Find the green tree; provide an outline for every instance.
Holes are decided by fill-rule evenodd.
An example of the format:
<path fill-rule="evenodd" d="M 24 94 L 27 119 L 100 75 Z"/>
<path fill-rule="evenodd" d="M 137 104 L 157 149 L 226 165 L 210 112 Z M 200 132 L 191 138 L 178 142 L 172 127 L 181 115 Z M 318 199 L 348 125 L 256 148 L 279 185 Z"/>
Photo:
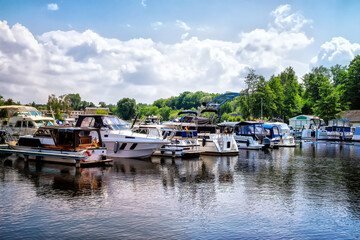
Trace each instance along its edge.
<path fill-rule="evenodd" d="M 339 94 L 331 84 L 330 81 L 326 81 L 328 82 L 323 82 L 319 88 L 320 99 L 317 101 L 314 107 L 314 113 L 324 119 L 326 122 L 331 119 L 338 118 L 339 118 L 339 114 L 341 111 L 340 104 L 339 99 L 340 101 L 340 97 Z"/>
<path fill-rule="evenodd" d="M 107 111 L 103 109 L 97 109 L 95 113 L 95 114 L 100 115 L 107 115 Z"/>
<path fill-rule="evenodd" d="M 275 106 L 274 113 L 273 111 L 272 117 L 281 118 L 283 117 L 284 109 L 284 101 L 285 97 L 284 92 L 284 88 L 281 83 L 281 80 L 279 76 L 275 77 L 276 76 L 272 76 L 269 81 L 269 86 L 273 94 L 273 102 Z"/>
<path fill-rule="evenodd" d="M 117 102 L 117 110 L 116 112 L 119 117 L 125 120 L 129 120 L 135 117 L 135 116 L 137 112 L 137 107 L 135 99 L 125 98 L 123 98 Z"/>
<path fill-rule="evenodd" d="M 81 98 L 79 94 L 78 93 L 76 94 L 68 94 L 68 96 L 71 108 L 74 110 L 80 110 L 81 108 Z"/>
<path fill-rule="evenodd" d="M 302 101 L 300 94 L 300 89 L 301 89 L 296 77 L 295 72 L 292 68 L 293 67 L 289 67 L 284 70 L 286 71 L 281 72 L 279 76 L 281 80 L 281 83 L 284 87 L 284 103 L 283 120 L 288 121 L 290 117 L 294 116 L 300 113 L 301 113 Z"/>
<path fill-rule="evenodd" d="M 360 55 L 357 55 L 350 63 L 348 69 L 348 86 L 346 87 L 347 99 L 349 103 L 350 101 L 350 108 L 353 110 L 357 109 L 356 110 L 360 109 Z"/>

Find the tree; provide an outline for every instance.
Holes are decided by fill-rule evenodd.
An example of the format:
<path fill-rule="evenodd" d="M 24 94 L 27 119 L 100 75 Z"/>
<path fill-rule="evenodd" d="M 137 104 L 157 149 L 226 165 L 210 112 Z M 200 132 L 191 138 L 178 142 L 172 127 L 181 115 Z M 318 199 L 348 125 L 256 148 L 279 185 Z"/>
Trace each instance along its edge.
<path fill-rule="evenodd" d="M 326 81 L 328 82 L 323 82 L 319 89 L 320 98 L 316 103 L 314 107 L 314 113 L 324 119 L 326 122 L 331 119 L 338 118 L 339 118 L 339 114 L 341 111 L 340 103 L 339 101 L 340 97 L 339 94 L 331 84 L 330 81 Z"/>
<path fill-rule="evenodd" d="M 135 99 L 125 98 L 123 98 L 117 102 L 117 112 L 116 110 L 117 115 L 121 118 L 125 120 L 129 120 L 135 117 L 137 111 L 137 107 Z"/>
<path fill-rule="evenodd" d="M 97 109 L 95 113 L 95 114 L 100 115 L 107 115 L 108 114 L 106 110 L 102 109 Z"/>
<path fill-rule="evenodd" d="M 68 94 L 68 96 L 71 108 L 74 110 L 80 110 L 81 108 L 81 98 L 79 94 L 78 93 L 76 94 Z"/>
<path fill-rule="evenodd" d="M 105 102 L 101 101 L 100 103 L 99 101 L 99 106 L 102 108 L 106 108 L 107 106 Z"/>
<path fill-rule="evenodd" d="M 289 67 L 284 70 L 286 71 L 281 72 L 279 76 L 281 80 L 281 84 L 284 86 L 284 103 L 283 118 L 286 122 L 291 117 L 301 112 L 302 102 L 302 100 L 299 93 L 300 93 L 300 89 L 301 89 L 294 71 L 292 68 L 293 67 Z"/>
<path fill-rule="evenodd" d="M 281 80 L 279 76 L 275 77 L 276 76 L 272 76 L 269 81 L 269 86 L 273 93 L 273 100 L 274 104 L 276 107 L 273 112 L 272 117 L 282 118 L 284 110 L 284 101 L 285 97 L 284 92 L 284 88 L 281 83 Z"/>
<path fill-rule="evenodd" d="M 350 103 L 350 107 L 352 110 L 359 109 L 360 109 L 360 55 L 357 55 L 350 63 L 348 69 L 348 86 L 346 87 L 346 91 L 348 98 L 347 98 Z"/>
<path fill-rule="evenodd" d="M 70 105 L 69 97 L 66 95 L 62 95 L 57 98 L 54 94 L 48 96 L 47 108 L 48 110 L 52 110 L 55 116 L 55 118 L 61 120 L 62 118 L 61 112 L 69 113 L 70 111 Z"/>

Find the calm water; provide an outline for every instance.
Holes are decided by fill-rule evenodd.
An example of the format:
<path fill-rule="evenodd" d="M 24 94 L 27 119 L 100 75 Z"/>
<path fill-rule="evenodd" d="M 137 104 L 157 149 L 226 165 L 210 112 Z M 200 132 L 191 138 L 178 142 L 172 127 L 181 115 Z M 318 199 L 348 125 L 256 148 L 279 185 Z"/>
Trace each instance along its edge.
<path fill-rule="evenodd" d="M 350 145 L 321 143 L 319 144 L 308 144 L 295 148 L 285 148 L 264 152 L 241 150 L 238 157 L 203 157 L 189 160 L 177 160 L 154 158 L 150 160 L 126 160 L 116 159 L 113 166 L 102 168 L 88 168 L 77 171 L 73 167 L 30 163 L 26 166 L 20 158 L 0 156 L 0 239 L 145 239 L 360 239 L 360 145 Z"/>

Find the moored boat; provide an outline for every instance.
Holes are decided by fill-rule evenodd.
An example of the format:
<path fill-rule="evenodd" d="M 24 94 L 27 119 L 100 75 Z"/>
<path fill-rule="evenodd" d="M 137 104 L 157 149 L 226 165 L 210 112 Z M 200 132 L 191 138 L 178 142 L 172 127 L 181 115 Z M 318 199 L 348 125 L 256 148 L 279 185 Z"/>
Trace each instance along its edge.
<path fill-rule="evenodd" d="M 111 160 L 106 158 L 106 149 L 102 145 L 102 140 L 99 130 L 94 128 L 79 128 L 59 126 L 45 126 L 40 128 L 31 136 L 21 136 L 16 145 L 9 144 L 9 150 L 1 150 L 8 153 L 12 153 L 21 155 L 27 160 L 34 160 L 69 164 L 73 164 L 77 166 L 102 163 L 110 162 Z"/>
<path fill-rule="evenodd" d="M 3 109 L 7 111 L 7 118 L 1 121 L 1 128 L 6 130 L 11 136 L 17 139 L 21 136 L 34 134 L 39 127 L 44 126 L 51 125 L 55 125 L 55 119 L 51 117 L 46 117 L 42 115 L 42 113 L 35 108 L 30 106 L 12 105 L 8 106 L 0 106 L 0 110 Z"/>
<path fill-rule="evenodd" d="M 107 149 L 107 156 L 113 157 L 124 158 L 147 158 L 151 156 L 154 152 L 162 146 L 168 143 L 169 141 L 158 138 L 152 135 L 148 135 L 134 132 L 129 127 L 124 121 L 120 119 L 116 116 L 108 115 L 80 115 L 76 123 L 76 127 L 95 127 L 99 129 L 105 146 Z"/>

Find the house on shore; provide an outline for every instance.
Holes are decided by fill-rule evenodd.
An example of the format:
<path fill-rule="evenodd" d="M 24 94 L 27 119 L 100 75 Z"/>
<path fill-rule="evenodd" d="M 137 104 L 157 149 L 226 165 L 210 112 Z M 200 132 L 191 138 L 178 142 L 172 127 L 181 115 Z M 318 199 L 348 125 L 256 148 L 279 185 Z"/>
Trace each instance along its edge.
<path fill-rule="evenodd" d="M 360 110 L 348 110 L 341 114 L 342 118 L 345 119 L 349 120 L 352 127 L 360 127 Z"/>

